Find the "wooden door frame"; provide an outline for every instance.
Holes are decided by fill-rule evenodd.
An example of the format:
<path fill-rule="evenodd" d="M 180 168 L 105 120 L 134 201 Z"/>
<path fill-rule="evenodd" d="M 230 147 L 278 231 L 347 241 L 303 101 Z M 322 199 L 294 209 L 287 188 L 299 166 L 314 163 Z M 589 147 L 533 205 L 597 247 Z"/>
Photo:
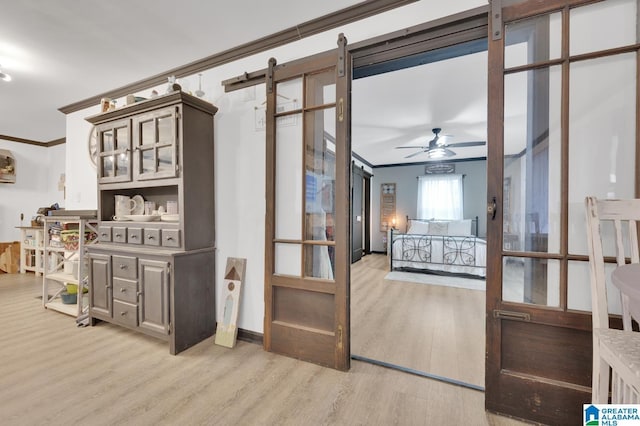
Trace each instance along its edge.
<path fill-rule="evenodd" d="M 367 189 L 365 186 L 369 173 L 365 171 L 363 167 L 358 167 L 355 165 L 355 161 L 352 161 L 352 170 L 351 177 L 352 181 L 351 190 L 351 219 L 353 224 L 354 217 L 358 214 L 353 209 L 353 200 L 355 196 L 354 188 L 355 188 L 355 179 L 360 179 L 360 187 L 362 191 L 361 196 L 361 206 L 362 208 L 360 213 L 362 216 L 360 224 L 361 232 L 361 241 L 360 246 L 361 251 L 359 261 L 367 252 L 367 248 L 365 239 L 369 239 L 367 231 L 367 222 L 368 208 L 366 204 L 368 202 L 367 197 Z M 353 236 L 354 230 L 352 226 L 351 243 L 351 252 L 353 257 L 353 246 L 354 242 Z M 350 260 L 352 265 L 354 262 L 353 258 Z"/>
<path fill-rule="evenodd" d="M 371 179 L 373 175 L 365 171 L 363 184 L 364 188 L 364 223 L 363 227 L 364 231 L 364 245 L 363 249 L 365 254 L 371 254 L 371 187 Z"/>
<path fill-rule="evenodd" d="M 338 79 L 337 91 L 345 90 L 347 94 L 342 107 L 350 114 L 352 71 L 359 67 L 363 68 L 375 67 L 395 59 L 414 57 L 419 61 L 424 59 L 416 58 L 423 53 L 441 52 L 443 48 L 458 46 L 468 51 L 470 42 L 475 44 L 470 48 L 484 50 L 483 44 L 487 37 L 488 19 L 488 7 L 484 6 L 403 30 L 398 31 L 353 45 L 348 45 L 344 54 L 349 56 L 349 67 L 345 67 L 349 78 Z M 265 253 L 265 312 L 264 347 L 268 352 L 272 349 L 270 343 L 272 336 L 266 324 L 273 319 L 268 307 L 272 302 L 270 279 L 273 269 L 274 255 L 268 247 Z M 345 327 L 340 331 L 341 343 L 336 344 L 339 359 L 344 353 L 350 354 L 349 284 L 345 295 L 337 295 L 347 307 L 346 317 L 337 319 L 337 323 L 342 323 Z M 273 213 L 275 206 L 273 201 L 267 195 L 266 208 L 266 245 L 270 244 L 274 235 Z M 268 195 L 275 187 L 275 175 L 270 164 L 275 164 L 275 154 L 267 150 L 266 160 L 267 164 L 266 189 Z M 336 165 L 336 173 L 345 173 L 345 182 L 350 183 L 351 171 L 351 155 L 347 155 L 343 166 Z M 350 135 L 351 129 L 350 120 L 346 122 L 336 122 L 336 133 L 345 132 L 347 136 L 349 154 L 351 154 Z M 346 261 L 350 266 L 350 243 L 344 249 L 336 247 L 335 261 Z M 275 142 L 275 130 L 267 119 L 266 139 L 268 145 Z M 309 58 L 287 62 L 288 72 L 293 73 Z M 264 74 L 268 92 L 273 80 L 268 70 L 250 73 L 254 75 Z M 340 228 L 336 228 L 336 233 L 350 236 L 350 222 Z M 336 193 L 336 203 L 350 203 L 350 198 Z M 335 368 L 347 370 L 349 367 L 349 356 Z M 344 282 L 349 283 L 351 270 L 347 267 Z M 346 188 L 346 194 L 350 194 L 350 188 Z M 319 56 L 328 52 L 312 55 Z M 346 87 L 339 87 L 340 83 Z"/>
<path fill-rule="evenodd" d="M 568 246 L 569 198 L 569 65 L 574 62 L 639 50 L 637 45 L 573 56 L 569 54 L 568 22 L 570 9 L 601 1 L 582 0 L 514 1 L 502 1 L 502 8 L 491 12 L 489 51 L 488 167 L 493 167 L 488 175 L 487 206 L 495 209 L 495 221 L 488 215 L 487 238 L 488 257 L 487 272 L 487 351 L 485 408 L 490 411 L 545 423 L 564 424 L 575 421 L 580 414 L 582 403 L 590 401 L 590 387 L 550 377 L 541 377 L 508 371 L 510 361 L 502 359 L 504 327 L 525 329 L 527 323 L 561 336 L 570 336 L 565 345 L 554 350 L 567 358 L 581 352 L 580 346 L 591 356 L 591 316 L 589 312 L 572 311 L 567 307 L 568 261 L 588 261 L 588 256 L 570 254 Z M 562 77 L 561 100 L 560 169 L 560 237 L 558 253 L 525 253 L 522 257 L 553 259 L 559 261 L 559 308 L 537 305 L 516 304 L 502 301 L 502 268 L 503 256 L 519 255 L 503 248 L 502 192 L 504 167 L 496 167 L 504 162 L 504 76 L 509 73 L 536 69 L 539 63 L 504 70 L 504 24 L 552 12 L 562 12 L 562 53 L 560 58 L 541 62 L 540 67 L 560 66 Z M 636 153 L 635 190 L 638 197 L 640 177 L 639 160 L 640 120 L 636 119 Z M 591 374 L 590 359 L 581 359 L 585 375 Z M 636 105 L 640 106 L 640 77 L 636 77 Z M 536 341 L 534 333 L 527 336 Z M 501 2 L 494 2 L 491 6 L 499 6 Z M 523 407 L 528 405 L 528 411 L 523 413 Z"/>
<path fill-rule="evenodd" d="M 349 303 L 350 285 L 350 242 L 351 220 L 349 204 L 351 185 L 350 97 L 351 77 L 351 57 L 346 49 L 346 38 L 340 33 L 337 48 L 303 58 L 277 65 L 274 58 L 270 59 L 270 66 L 267 74 L 266 169 L 265 260 L 265 307 L 263 344 L 266 351 L 274 351 L 272 330 L 273 318 L 273 284 L 275 255 L 273 246 L 276 239 L 275 229 L 276 159 L 276 129 L 274 117 L 269 116 L 269 111 L 276 111 L 276 99 L 274 86 L 277 80 L 281 81 L 306 75 L 309 70 L 336 68 L 336 94 L 343 95 L 336 97 L 335 103 L 336 116 L 335 171 L 335 217 L 334 221 L 335 249 L 335 262 L 333 283 L 321 283 L 311 277 L 306 277 L 302 268 L 302 277 L 296 278 L 278 277 L 279 281 L 288 281 L 287 286 L 293 289 L 302 288 L 298 282 L 302 280 L 319 293 L 333 294 L 335 307 L 334 318 L 334 332 L 323 336 L 323 340 L 334 339 L 334 355 L 332 361 L 316 362 L 346 372 L 350 367 L 350 307 Z M 301 357 L 299 353 L 280 351 L 286 355 Z M 305 106 L 304 101 L 302 106 L 303 114 Z"/>

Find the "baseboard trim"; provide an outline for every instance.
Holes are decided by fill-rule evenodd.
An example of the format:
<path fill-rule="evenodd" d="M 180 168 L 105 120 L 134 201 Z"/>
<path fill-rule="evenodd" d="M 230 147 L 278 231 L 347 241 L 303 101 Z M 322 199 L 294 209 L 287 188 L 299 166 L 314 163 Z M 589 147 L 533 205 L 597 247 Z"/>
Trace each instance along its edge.
<path fill-rule="evenodd" d="M 381 254 L 385 255 L 387 254 L 386 251 L 377 251 L 373 250 L 369 253 L 374 254 Z"/>
<path fill-rule="evenodd" d="M 252 343 L 258 344 L 262 346 L 264 338 L 262 333 L 259 333 L 239 328 L 238 331 L 237 339 L 247 342 Z"/>

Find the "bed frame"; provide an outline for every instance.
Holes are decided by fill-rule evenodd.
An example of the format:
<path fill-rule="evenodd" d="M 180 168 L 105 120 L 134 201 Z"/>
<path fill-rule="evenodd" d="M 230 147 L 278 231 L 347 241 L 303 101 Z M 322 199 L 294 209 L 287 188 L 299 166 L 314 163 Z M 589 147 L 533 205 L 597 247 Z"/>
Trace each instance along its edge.
<path fill-rule="evenodd" d="M 461 236 L 449 235 L 426 235 L 401 233 L 394 229 L 390 230 L 389 245 L 390 271 L 394 270 L 448 275 L 482 277 L 486 276 L 486 241 L 478 237 L 478 216 L 472 220 L 472 235 Z M 400 235 L 401 253 L 401 258 L 394 257 L 394 242 Z M 430 222 L 434 219 L 411 219 L 407 216 L 406 230 L 408 230 L 411 221 Z M 481 244 L 485 246 L 482 255 L 478 247 Z M 394 262 L 403 262 L 402 266 L 394 266 Z M 445 269 L 461 269 L 460 271 L 450 272 Z M 428 269 L 427 265 L 439 265 L 432 269 Z M 407 266 L 407 263 L 416 265 L 416 267 Z M 425 269 L 418 266 L 427 266 Z"/>
<path fill-rule="evenodd" d="M 410 227 L 411 220 L 412 221 L 423 222 L 442 221 L 439 219 L 420 219 L 410 218 L 407 214 L 406 218 L 405 227 L 405 233 L 407 233 Z M 479 229 L 478 224 L 479 216 L 474 216 L 476 217 L 471 219 L 472 227 L 472 234 L 476 237 L 478 237 Z M 447 220 L 442 220 L 445 221 L 449 221 Z"/>

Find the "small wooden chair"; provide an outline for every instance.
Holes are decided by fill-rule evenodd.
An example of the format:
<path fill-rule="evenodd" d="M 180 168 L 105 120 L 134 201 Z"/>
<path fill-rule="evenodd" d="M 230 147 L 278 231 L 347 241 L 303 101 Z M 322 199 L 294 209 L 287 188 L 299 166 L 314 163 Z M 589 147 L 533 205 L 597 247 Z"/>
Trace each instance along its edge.
<path fill-rule="evenodd" d="M 628 300 L 622 300 L 624 330 L 610 329 L 609 324 L 609 316 L 606 289 L 605 261 L 603 252 L 601 232 L 601 221 L 612 221 L 615 229 L 616 260 L 618 265 L 625 264 L 627 255 L 631 259 L 631 263 L 640 263 L 638 242 L 637 223 L 640 219 L 640 199 L 626 200 L 598 200 L 594 197 L 587 197 L 585 201 L 586 207 L 587 230 L 591 286 L 593 331 L 593 357 L 592 404 L 608 404 L 608 395 L 610 367 L 612 371 L 612 394 L 611 403 L 620 404 L 640 404 L 640 334 L 632 331 Z M 623 238 L 624 222 L 628 224 L 626 232 L 630 252 L 625 255 L 625 247 Z"/>

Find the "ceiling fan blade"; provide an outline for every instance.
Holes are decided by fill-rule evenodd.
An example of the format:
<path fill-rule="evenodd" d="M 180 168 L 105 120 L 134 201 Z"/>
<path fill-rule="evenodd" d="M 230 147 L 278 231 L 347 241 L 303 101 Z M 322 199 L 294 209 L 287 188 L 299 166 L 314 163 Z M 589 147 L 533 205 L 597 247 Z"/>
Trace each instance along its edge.
<path fill-rule="evenodd" d="M 486 144 L 486 141 L 471 141 L 469 142 L 463 142 L 447 144 L 448 147 L 466 147 L 477 146 L 481 146 Z"/>
<path fill-rule="evenodd" d="M 408 148 L 413 149 L 427 149 L 427 147 L 423 146 L 397 146 L 396 149 L 404 149 Z"/>
<path fill-rule="evenodd" d="M 423 153 L 427 151 L 423 150 L 422 151 L 418 151 L 409 155 L 404 157 L 405 158 L 411 158 Z"/>

